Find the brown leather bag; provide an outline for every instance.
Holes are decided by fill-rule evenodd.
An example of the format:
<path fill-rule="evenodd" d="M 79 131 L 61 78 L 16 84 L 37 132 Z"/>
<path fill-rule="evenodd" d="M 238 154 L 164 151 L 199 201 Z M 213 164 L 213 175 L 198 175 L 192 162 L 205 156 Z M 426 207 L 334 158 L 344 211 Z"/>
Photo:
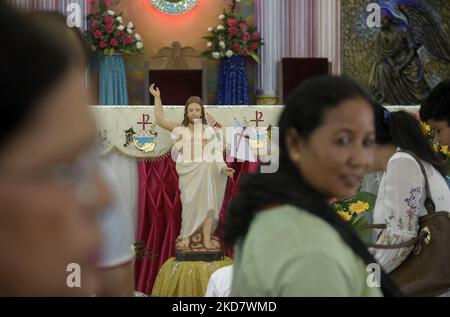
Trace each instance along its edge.
<path fill-rule="evenodd" d="M 405 261 L 389 275 L 406 296 L 436 296 L 444 293 L 450 289 L 450 213 L 446 211 L 437 211 L 434 203 L 431 197 L 430 187 L 428 177 L 422 162 L 416 155 L 408 151 L 400 151 L 407 153 L 413 156 L 418 163 L 425 178 L 426 199 L 425 204 L 427 215 L 419 218 L 419 226 L 418 237 L 398 245 L 384 245 L 368 244 L 368 247 L 382 249 L 393 249 L 406 248 L 414 246 L 414 248 Z M 370 229 L 386 229 L 386 225 L 370 225 Z"/>

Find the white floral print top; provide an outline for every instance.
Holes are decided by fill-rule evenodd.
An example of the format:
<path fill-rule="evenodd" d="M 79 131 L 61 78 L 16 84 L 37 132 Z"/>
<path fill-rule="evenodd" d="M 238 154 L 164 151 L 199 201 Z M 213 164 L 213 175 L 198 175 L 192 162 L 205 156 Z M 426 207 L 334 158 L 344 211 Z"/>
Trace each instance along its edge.
<path fill-rule="evenodd" d="M 381 181 L 374 212 L 374 224 L 387 224 L 387 229 L 382 231 L 378 231 L 380 234 L 376 242 L 378 244 L 389 245 L 403 243 L 417 236 L 419 226 L 418 221 L 420 217 L 427 214 L 424 204 L 426 198 L 425 183 L 425 179 L 417 162 L 411 155 L 403 152 L 397 152 L 391 158 L 388 163 L 387 169 Z M 446 211 L 450 212 L 450 190 L 446 183 L 445 178 L 430 164 L 424 162 L 425 167 L 428 176 L 432 198 L 436 206 L 436 211 Z M 399 266 L 407 257 L 413 247 L 390 250 L 374 249 L 369 249 L 382 267 L 389 273 Z"/>

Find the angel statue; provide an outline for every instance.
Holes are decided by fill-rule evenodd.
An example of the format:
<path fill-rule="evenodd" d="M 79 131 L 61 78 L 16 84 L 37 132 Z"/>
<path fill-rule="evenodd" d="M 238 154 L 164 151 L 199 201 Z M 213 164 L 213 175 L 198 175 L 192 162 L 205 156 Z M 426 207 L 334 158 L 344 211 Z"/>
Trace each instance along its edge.
<path fill-rule="evenodd" d="M 373 66 L 370 74 L 369 85 L 371 91 L 379 103 L 398 105 L 413 105 L 420 104 L 429 94 L 436 82 L 429 80 L 424 68 L 424 60 L 431 58 L 445 64 L 450 63 L 450 45 L 441 26 L 424 10 L 416 6 L 402 4 L 397 7 L 402 15 L 397 14 L 389 7 L 383 7 L 381 29 L 376 42 L 376 47 L 379 58 Z"/>

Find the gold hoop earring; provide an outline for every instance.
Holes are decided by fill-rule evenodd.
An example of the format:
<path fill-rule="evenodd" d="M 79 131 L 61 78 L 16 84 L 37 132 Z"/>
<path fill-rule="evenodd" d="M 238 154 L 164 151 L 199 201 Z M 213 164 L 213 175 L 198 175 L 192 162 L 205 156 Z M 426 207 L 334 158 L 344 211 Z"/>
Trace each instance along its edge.
<path fill-rule="evenodd" d="M 296 153 L 291 156 L 291 157 L 294 162 L 296 162 L 300 161 L 301 158 L 300 153 Z"/>

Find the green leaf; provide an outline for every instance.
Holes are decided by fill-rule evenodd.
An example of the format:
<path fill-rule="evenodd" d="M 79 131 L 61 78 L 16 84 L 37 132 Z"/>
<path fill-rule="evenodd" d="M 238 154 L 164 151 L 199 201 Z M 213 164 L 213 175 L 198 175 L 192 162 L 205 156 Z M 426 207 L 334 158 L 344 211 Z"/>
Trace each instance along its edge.
<path fill-rule="evenodd" d="M 356 217 L 354 221 L 352 222 L 352 226 L 357 233 L 363 241 L 365 241 L 369 242 L 371 238 L 371 233 L 373 232 L 369 229 L 363 228 L 363 226 L 367 225 L 369 222 L 369 217 L 368 213 L 366 213 Z"/>
<path fill-rule="evenodd" d="M 249 51 L 249 55 L 258 63 L 260 62 L 260 58 L 259 57 L 255 52 L 251 51 Z"/>
<path fill-rule="evenodd" d="M 373 209 L 375 205 L 377 197 L 375 194 L 367 192 L 360 192 L 355 196 L 354 200 L 355 202 L 358 201 L 364 201 L 369 203 L 369 210 Z"/>

